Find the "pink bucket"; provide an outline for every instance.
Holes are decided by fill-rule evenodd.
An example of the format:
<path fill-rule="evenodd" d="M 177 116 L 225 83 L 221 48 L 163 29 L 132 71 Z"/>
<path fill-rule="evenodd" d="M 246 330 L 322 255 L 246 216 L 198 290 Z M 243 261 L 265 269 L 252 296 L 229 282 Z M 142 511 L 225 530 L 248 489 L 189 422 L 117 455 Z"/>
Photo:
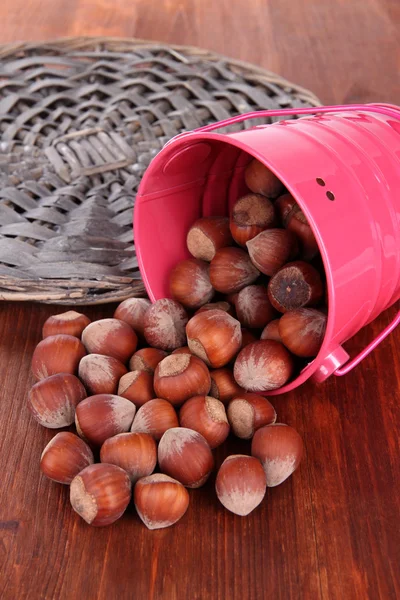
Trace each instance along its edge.
<path fill-rule="evenodd" d="M 198 217 L 228 214 L 233 201 L 248 191 L 244 182 L 244 170 L 252 157 L 256 157 L 277 175 L 302 208 L 315 234 L 325 267 L 328 288 L 329 306 L 326 334 L 318 356 L 304 368 L 298 377 L 283 387 L 267 394 L 279 394 L 293 389 L 312 376 L 315 381 L 322 381 L 332 374 L 345 375 L 378 345 L 400 323 L 400 315 L 360 354 L 351 360 L 341 345 L 400 298 L 400 107 L 374 104 L 257 112 L 239 116 L 174 137 L 152 161 L 142 180 L 136 201 L 134 234 L 139 265 L 149 297 L 153 300 L 169 296 L 168 273 L 178 261 L 189 256 L 185 243 L 188 229 Z M 293 115 L 308 115 L 296 120 L 284 120 L 233 133 L 213 132 L 222 127 L 254 118 Z"/>

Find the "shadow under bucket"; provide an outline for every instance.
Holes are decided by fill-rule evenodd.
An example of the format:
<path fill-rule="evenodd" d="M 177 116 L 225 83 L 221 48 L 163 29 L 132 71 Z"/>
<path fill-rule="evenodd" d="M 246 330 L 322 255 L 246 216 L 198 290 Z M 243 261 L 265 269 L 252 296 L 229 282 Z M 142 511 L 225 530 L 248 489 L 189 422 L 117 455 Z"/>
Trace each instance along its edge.
<path fill-rule="evenodd" d="M 152 161 L 143 178 L 136 199 L 134 225 L 135 244 L 142 277 L 151 300 L 169 296 L 168 274 L 178 261 L 190 256 L 186 247 L 186 235 L 194 221 L 203 216 L 226 215 L 237 198 L 248 192 L 244 179 L 244 170 L 253 156 L 275 173 L 298 203 L 306 216 L 317 240 L 326 272 L 329 310 L 325 338 L 317 357 L 294 379 L 284 386 L 265 395 L 280 394 L 295 388 L 312 376 L 315 381 L 322 381 L 332 374 L 345 375 L 378 345 L 400 323 L 400 315 L 361 353 L 352 360 L 341 345 L 400 298 L 400 107 L 377 105 L 355 105 L 247 113 L 173 138 Z M 253 118 L 307 114 L 298 120 L 285 120 L 232 133 L 215 132 L 222 127 Z"/>

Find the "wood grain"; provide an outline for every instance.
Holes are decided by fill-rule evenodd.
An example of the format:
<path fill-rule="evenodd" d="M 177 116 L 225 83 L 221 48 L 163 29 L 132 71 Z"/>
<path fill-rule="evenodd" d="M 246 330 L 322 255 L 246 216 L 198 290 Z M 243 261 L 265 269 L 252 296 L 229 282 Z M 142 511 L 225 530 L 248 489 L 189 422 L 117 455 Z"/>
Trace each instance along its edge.
<path fill-rule="evenodd" d="M 88 528 L 70 509 L 67 488 L 50 482 L 40 475 L 38 463 L 41 451 L 53 434 L 31 420 L 24 401 L 32 380 L 29 370 L 30 359 L 45 319 L 57 311 L 57 307 L 3 303 L 0 307 L 0 453 L 2 469 L 0 484 L 0 599 L 46 598 L 189 600 L 393 600 L 400 597 L 400 534 L 399 530 L 400 430 L 400 332 L 395 333 L 352 373 L 343 378 L 332 378 L 318 387 L 309 383 L 292 393 L 274 399 L 280 420 L 296 427 L 305 440 L 306 455 L 299 471 L 280 487 L 269 491 L 263 504 L 248 518 L 235 517 L 219 506 L 213 493 L 213 479 L 201 490 L 190 491 L 191 507 L 182 521 L 170 530 L 148 532 L 131 510 L 117 524 L 105 529 Z M 317 93 L 325 103 L 382 101 L 400 104 L 399 71 L 400 53 L 400 6 L 397 0 L 297 0 L 250 0 L 244 1 L 148 0 L 96 0 L 52 0 L 3 0 L 0 6 L 1 41 L 39 40 L 68 35 L 103 35 L 132 36 L 206 47 L 274 70 Z M 355 354 L 387 324 L 395 312 L 392 308 L 348 343 L 349 352 Z M 227 451 L 247 452 L 248 443 L 232 442 L 217 452 L 218 465 Z M 113 305 L 87 309 L 88 317 L 99 318 L 113 314 Z"/>

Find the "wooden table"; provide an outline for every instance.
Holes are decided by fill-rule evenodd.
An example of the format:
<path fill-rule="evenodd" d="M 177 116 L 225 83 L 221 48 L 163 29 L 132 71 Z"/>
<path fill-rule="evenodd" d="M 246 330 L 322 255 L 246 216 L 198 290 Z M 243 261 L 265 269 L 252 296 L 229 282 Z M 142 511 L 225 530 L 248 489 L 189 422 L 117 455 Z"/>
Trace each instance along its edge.
<path fill-rule="evenodd" d="M 400 430 L 400 332 L 395 333 L 351 374 L 341 379 L 332 378 L 319 387 L 310 384 L 275 400 L 279 419 L 296 427 L 303 437 L 307 453 L 299 471 L 280 487 L 269 491 L 263 505 L 247 518 L 236 517 L 221 508 L 214 497 L 212 481 L 199 491 L 190 491 L 191 507 L 184 519 L 172 529 L 149 532 L 131 512 L 114 526 L 102 529 L 90 528 L 70 510 L 67 488 L 48 481 L 39 474 L 39 456 L 53 432 L 40 428 L 31 418 L 24 403 L 32 380 L 29 361 L 45 319 L 59 310 L 54 306 L 0 304 L 0 379 L 1 383 L 0 454 L 0 595 L 1 599 L 52 598 L 170 600 L 379 600 L 400 598 L 400 534 L 399 530 Z M 280 0 L 212 1 L 204 0 L 96 0 L 3 0 L 0 6 L 0 41 L 39 40 L 68 35 L 132 36 L 202 46 L 264 66 L 312 90 L 327 104 L 380 101 L 400 104 L 399 68 L 400 54 L 400 5 L 398 0 Z M 392 308 L 348 343 L 349 353 L 355 354 L 388 323 L 394 312 Z M 112 315 L 113 305 L 85 310 L 92 319 Z M 248 451 L 248 444 L 230 443 L 230 451 Z"/>

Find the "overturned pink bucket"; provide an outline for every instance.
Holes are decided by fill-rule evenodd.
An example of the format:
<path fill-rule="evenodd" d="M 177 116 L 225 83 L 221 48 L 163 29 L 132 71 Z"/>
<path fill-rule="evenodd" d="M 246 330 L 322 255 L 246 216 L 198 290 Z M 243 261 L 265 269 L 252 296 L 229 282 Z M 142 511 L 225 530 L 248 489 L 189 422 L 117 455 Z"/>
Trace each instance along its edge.
<path fill-rule="evenodd" d="M 332 374 L 345 375 L 375 348 L 400 323 L 400 313 L 363 352 L 351 360 L 341 345 L 400 298 L 400 107 L 376 104 L 325 107 L 248 113 L 177 136 L 168 143 L 150 164 L 141 183 L 136 201 L 134 225 L 135 242 L 140 269 L 149 297 L 153 300 L 169 296 L 168 277 L 171 268 L 180 260 L 189 256 L 186 246 L 186 234 L 193 222 L 201 216 L 228 214 L 231 206 L 238 197 L 248 191 L 244 182 L 244 170 L 252 157 L 256 157 L 277 175 L 301 207 L 308 219 L 318 243 L 326 271 L 329 301 L 327 328 L 323 344 L 317 357 L 290 383 L 266 395 L 280 394 L 295 388 L 311 377 L 317 381 L 322 381 Z M 269 125 L 259 125 L 247 130 L 227 133 L 213 131 L 242 121 L 262 117 L 294 115 L 307 115 L 297 120 L 282 120 Z"/>

